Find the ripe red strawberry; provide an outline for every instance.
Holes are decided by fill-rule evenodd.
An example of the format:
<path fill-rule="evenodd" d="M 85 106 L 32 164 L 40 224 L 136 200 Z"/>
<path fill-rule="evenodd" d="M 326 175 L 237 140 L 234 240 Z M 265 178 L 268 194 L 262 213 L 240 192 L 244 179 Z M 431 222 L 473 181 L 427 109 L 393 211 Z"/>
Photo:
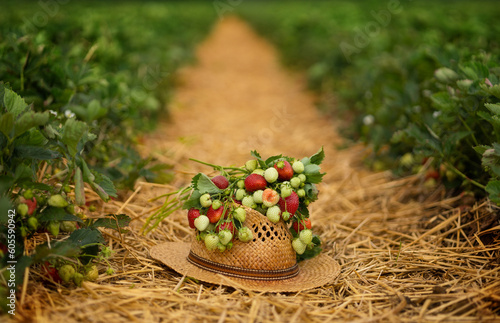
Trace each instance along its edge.
<path fill-rule="evenodd" d="M 274 167 L 278 172 L 278 179 L 282 181 L 286 181 L 290 180 L 293 176 L 294 172 L 292 167 L 289 162 L 285 160 L 286 161 L 280 161 L 274 165 Z"/>
<path fill-rule="evenodd" d="M 232 222 L 225 222 L 223 223 L 217 227 L 217 232 L 219 232 L 226 229 L 230 231 L 233 235 L 234 237 L 236 230 Z"/>
<path fill-rule="evenodd" d="M 187 215 L 190 228 L 195 228 L 194 221 L 194 220 L 200 216 L 200 212 L 199 210 L 195 208 L 190 208 Z"/>
<path fill-rule="evenodd" d="M 213 209 L 212 205 L 207 212 L 207 216 L 209 219 L 211 224 L 212 223 L 217 223 L 221 217 L 224 210 L 224 204 L 217 209 Z M 224 217 L 226 216 L 229 210 L 227 207 Z"/>
<path fill-rule="evenodd" d="M 267 182 L 264 176 L 256 174 L 251 174 L 244 180 L 245 187 L 247 191 L 252 192 L 265 189 Z"/>
<path fill-rule="evenodd" d="M 37 202 L 35 198 L 34 197 L 31 199 L 26 199 L 25 202 L 28 206 L 28 215 L 32 215 L 36 209 L 37 207 Z"/>
<path fill-rule="evenodd" d="M 292 194 L 284 199 L 282 198 L 281 197 L 278 203 L 282 212 L 286 211 L 290 213 L 293 216 L 297 210 L 299 206 L 299 198 L 297 194 L 293 191 L 292 190 Z"/>
<path fill-rule="evenodd" d="M 308 219 L 304 219 L 300 224 L 297 222 L 293 222 L 293 229 L 297 232 L 304 230 L 305 228 L 310 229 L 311 229 L 312 225 L 311 224 L 310 218 L 306 218 Z"/>
<path fill-rule="evenodd" d="M 41 270 L 44 275 L 49 279 L 55 282 L 56 283 L 61 283 L 61 281 L 62 281 L 56 268 L 51 265 L 48 261 L 47 261 L 43 263 Z"/>
<path fill-rule="evenodd" d="M 225 176 L 219 175 L 220 176 L 215 176 L 215 177 L 211 179 L 214 184 L 220 189 L 225 189 L 229 186 L 229 182 Z"/>

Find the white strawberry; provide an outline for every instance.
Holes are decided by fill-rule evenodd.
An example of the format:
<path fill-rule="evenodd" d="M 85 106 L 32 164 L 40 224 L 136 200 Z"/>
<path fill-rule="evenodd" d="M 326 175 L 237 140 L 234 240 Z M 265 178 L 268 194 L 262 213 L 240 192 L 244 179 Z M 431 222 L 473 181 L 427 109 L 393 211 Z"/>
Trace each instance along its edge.
<path fill-rule="evenodd" d="M 306 229 L 301 231 L 300 230 L 299 239 L 306 245 L 310 244 L 312 241 L 313 235 L 311 230 L 310 229 Z"/>
<path fill-rule="evenodd" d="M 243 242 L 247 242 L 253 239 L 253 234 L 251 230 L 247 227 L 242 227 L 238 232 L 238 239 Z"/>
<path fill-rule="evenodd" d="M 194 224 L 196 228 L 200 231 L 202 231 L 206 230 L 210 222 L 208 217 L 205 215 L 200 215 L 194 220 Z"/>
<path fill-rule="evenodd" d="M 205 245 L 208 250 L 214 250 L 216 249 L 219 242 L 219 238 L 217 235 L 213 234 L 208 234 L 205 238 L 204 243 L 205 241 Z"/>
<path fill-rule="evenodd" d="M 212 202 L 210 194 L 206 193 L 207 194 L 203 194 L 200 198 L 200 203 L 202 206 L 203 207 L 210 207 L 212 204 Z"/>
<path fill-rule="evenodd" d="M 292 242 L 292 246 L 296 253 L 300 255 L 304 253 L 307 245 L 302 242 L 299 238 L 295 238 Z"/>
<path fill-rule="evenodd" d="M 300 161 L 295 161 L 292 165 L 293 171 L 297 173 L 301 173 L 303 172 L 305 167 L 304 168 L 304 164 Z"/>
<path fill-rule="evenodd" d="M 280 207 L 276 205 L 269 208 L 268 209 L 266 213 L 267 218 L 273 223 L 278 223 L 280 219 L 281 211 Z"/>
<path fill-rule="evenodd" d="M 233 236 L 233 235 L 229 230 L 225 229 L 225 230 L 220 231 L 218 235 L 220 243 L 224 245 L 226 245 L 232 240 Z"/>
<path fill-rule="evenodd" d="M 242 223 L 246 220 L 246 212 L 244 208 L 238 207 L 233 211 L 233 215 L 235 219 L 236 219 Z"/>
<path fill-rule="evenodd" d="M 262 196 L 263 194 L 263 190 L 258 190 L 254 192 L 253 195 L 254 202 L 258 204 L 262 204 L 263 202 Z"/>
<path fill-rule="evenodd" d="M 264 173 L 264 176 L 267 182 L 269 183 L 273 183 L 277 180 L 279 175 L 277 170 L 273 167 L 269 167 L 271 168 L 266 169 Z"/>

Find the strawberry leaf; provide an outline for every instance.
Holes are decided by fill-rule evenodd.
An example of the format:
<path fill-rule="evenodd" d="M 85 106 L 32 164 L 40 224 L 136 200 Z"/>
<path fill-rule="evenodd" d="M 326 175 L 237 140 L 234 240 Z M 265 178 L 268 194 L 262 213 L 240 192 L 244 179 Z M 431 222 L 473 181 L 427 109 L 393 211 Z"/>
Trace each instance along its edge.
<path fill-rule="evenodd" d="M 83 222 L 80 218 L 74 215 L 67 212 L 62 208 L 52 207 L 49 206 L 42 212 L 38 220 L 41 222 L 60 221 L 72 221 Z"/>
<path fill-rule="evenodd" d="M 212 194 L 216 194 L 221 193 L 221 191 L 212 181 L 208 176 L 202 173 L 198 173 L 195 177 L 194 176 L 192 181 L 194 189 L 199 191 L 199 193 L 203 194 L 207 193 Z"/>
<path fill-rule="evenodd" d="M 117 232 L 121 228 L 128 226 L 131 220 L 130 217 L 124 214 L 110 214 L 109 213 L 108 218 L 102 218 L 97 220 L 93 223 L 91 227 L 93 228 L 102 227 L 116 230 Z"/>
<path fill-rule="evenodd" d="M 281 155 L 273 156 L 272 156 L 265 160 L 266 167 L 270 167 L 274 166 L 274 162 L 278 160 L 283 158 L 284 157 L 280 154 Z"/>
<path fill-rule="evenodd" d="M 319 151 L 315 154 L 310 157 L 310 163 L 314 164 L 319 165 L 321 164 L 325 157 L 325 154 L 322 146 Z"/>
<path fill-rule="evenodd" d="M 252 151 L 251 152 L 251 156 L 255 157 L 257 160 L 261 168 L 265 169 L 267 167 L 265 162 L 260 155 L 256 150 Z"/>
<path fill-rule="evenodd" d="M 200 209 L 202 207 L 200 203 L 200 198 L 202 194 L 197 190 L 194 190 L 191 195 L 189 199 L 183 204 L 183 209 L 187 209 L 194 208 Z"/>

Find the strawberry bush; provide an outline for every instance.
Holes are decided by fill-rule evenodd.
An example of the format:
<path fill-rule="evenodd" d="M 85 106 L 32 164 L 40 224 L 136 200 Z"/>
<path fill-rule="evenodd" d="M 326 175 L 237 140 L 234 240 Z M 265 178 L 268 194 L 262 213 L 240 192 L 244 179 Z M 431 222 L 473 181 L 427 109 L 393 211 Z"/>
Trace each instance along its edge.
<path fill-rule="evenodd" d="M 242 5 L 240 13 L 281 49 L 282 57 L 287 65 L 307 72 L 309 86 L 321 94 L 320 110 L 346 121 L 340 123 L 342 133 L 348 138 L 365 142 L 369 148 L 366 160 L 375 170 L 392 169 L 398 176 L 426 169 L 429 182 L 441 181 L 452 194 L 472 190 L 479 198 L 486 195 L 494 202 L 499 202 L 498 161 L 498 101 L 500 45 L 498 39 L 499 26 L 495 22 L 500 10 L 493 2 L 483 1 L 473 3 L 436 1 L 430 2 L 339 1 L 334 4 L 323 2 L 313 5 L 291 1 L 284 10 L 277 2 Z"/>
<path fill-rule="evenodd" d="M 92 190 L 104 203 L 118 196 L 118 191 L 133 188 L 137 178 L 166 183 L 171 177 L 170 166 L 140 155 L 135 148 L 144 132 L 154 128 L 160 114 L 166 115 L 171 90 L 175 82 L 174 73 L 179 66 L 192 60 L 192 48 L 207 32 L 215 16 L 211 6 L 202 4 L 185 7 L 179 3 L 162 4 L 131 1 L 116 6 L 112 3 L 94 2 L 90 5 L 76 2 L 53 2 L 48 10 L 46 2 L 4 1 L 0 17 L 0 264 L 5 279 L 0 283 L 1 305 L 5 311 L 6 292 L 22 282 L 26 266 L 37 268 L 47 282 L 79 287 L 84 280 L 95 281 L 99 274 L 95 263 L 106 263 L 112 252 L 105 245 L 105 240 L 99 229 L 104 228 L 120 231 L 129 224 L 130 218 L 123 214 L 96 214 L 96 205 L 87 198 Z M 10 261 L 16 261 L 15 283 L 9 281 L 7 267 Z M 33 250 L 27 247 L 36 239 L 37 247 Z M 112 274 L 114 269 L 108 266 L 107 274 Z"/>

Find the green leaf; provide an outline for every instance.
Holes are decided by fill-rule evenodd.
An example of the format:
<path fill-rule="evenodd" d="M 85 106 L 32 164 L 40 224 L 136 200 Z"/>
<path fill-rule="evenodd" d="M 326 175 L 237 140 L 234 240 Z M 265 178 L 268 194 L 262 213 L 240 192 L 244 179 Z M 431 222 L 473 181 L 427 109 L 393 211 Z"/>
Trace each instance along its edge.
<path fill-rule="evenodd" d="M 474 150 L 481 155 L 483 155 L 483 153 L 487 150 L 492 148 L 492 147 L 484 145 L 481 145 L 473 147 Z"/>
<path fill-rule="evenodd" d="M 492 180 L 487 184 L 486 189 L 486 190 L 489 194 L 489 197 L 491 201 L 497 204 L 500 204 L 500 181 L 498 180 Z"/>
<path fill-rule="evenodd" d="M 9 210 L 13 210 L 13 206 L 11 200 L 6 196 L 1 196 L 2 194 L 0 196 L 0 225 L 7 225 L 9 217 L 8 218 L 9 212 Z M 4 183 L 2 183 L 5 178 L 5 176 L 1 176 L 3 177 L 0 177 L 0 184 L 2 187 Z M 0 193 L 3 193 L 3 188 L 1 191 L 0 189 Z M 4 188 L 8 190 L 8 187 Z M 5 183 L 8 184 L 10 183 Z"/>
<path fill-rule="evenodd" d="M 199 193 L 203 194 L 207 193 L 212 194 L 217 194 L 221 193 L 221 191 L 211 180 L 208 176 L 202 173 L 200 173 L 194 176 L 192 182 L 194 185 L 195 189 L 199 191 Z"/>
<path fill-rule="evenodd" d="M 106 114 L 106 109 L 102 108 L 99 102 L 99 101 L 95 100 L 95 99 L 91 101 L 87 107 L 87 121 L 90 122 L 99 118 L 100 118 Z"/>
<path fill-rule="evenodd" d="M 274 162 L 284 157 L 280 154 L 281 155 L 272 156 L 267 159 L 266 158 L 265 165 L 266 165 L 265 168 L 272 167 L 274 164 Z"/>
<path fill-rule="evenodd" d="M 260 155 L 256 150 L 252 151 L 251 152 L 251 156 L 257 159 L 258 162 L 261 168 L 264 169 L 266 168 L 266 164 L 265 162 Z"/>
<path fill-rule="evenodd" d="M 132 219 L 128 216 L 124 214 L 119 214 L 115 215 L 113 214 L 109 214 L 109 218 L 102 218 L 97 220 L 92 224 L 91 228 L 103 227 L 116 230 L 118 231 L 121 228 L 128 226 L 131 220 Z M 117 225 L 118 222 L 118 227 Z"/>
<path fill-rule="evenodd" d="M 488 91 L 490 94 L 498 98 L 500 98 L 500 84 L 495 84 L 495 85 L 489 88 Z"/>
<path fill-rule="evenodd" d="M 491 112 L 497 116 L 500 116 L 500 105 L 498 104 L 489 103 L 485 103 L 485 107 Z"/>
<path fill-rule="evenodd" d="M 27 146 L 19 145 L 21 146 L 16 146 L 13 153 L 16 157 L 26 159 L 49 160 L 63 157 L 59 152 L 35 146 Z"/>
<path fill-rule="evenodd" d="M 483 119 L 489 122 L 492 126 L 496 128 L 500 128 L 500 120 L 493 118 L 496 117 L 491 115 L 491 114 L 484 111 L 478 111 L 476 114 Z"/>
<path fill-rule="evenodd" d="M 452 100 L 448 92 L 439 92 L 434 94 L 430 97 L 432 102 L 433 102 L 433 106 L 440 110 L 451 112 L 455 109 L 456 104 Z"/>
<path fill-rule="evenodd" d="M 69 241 L 77 246 L 82 247 L 91 244 L 100 243 L 102 244 L 106 242 L 99 230 L 91 228 L 84 228 L 73 231 L 66 241 Z"/>
<path fill-rule="evenodd" d="M 84 185 L 82 172 L 80 167 L 77 166 L 75 170 L 74 180 L 75 184 L 75 201 L 77 205 L 85 205 L 85 198 Z"/>
<path fill-rule="evenodd" d="M 54 243 L 52 242 L 50 248 L 47 243 L 45 243 L 36 247 L 35 253 L 32 257 L 34 263 L 38 263 L 57 257 L 72 257 L 77 256 L 80 252 L 80 247 L 68 239 L 64 241 L 57 241 Z"/>
<path fill-rule="evenodd" d="M 201 208 L 200 198 L 202 194 L 197 190 L 193 190 L 193 191 L 189 199 L 184 203 L 182 208 L 186 210 L 186 209 L 195 208 Z"/>
<path fill-rule="evenodd" d="M 4 104 L 8 112 L 11 112 L 14 116 L 16 118 L 22 113 L 26 110 L 27 106 L 26 102 L 16 93 L 10 89 L 6 88 L 4 88 L 4 99 L 3 97 Z"/>
<path fill-rule="evenodd" d="M 0 131 L 8 138 L 10 138 L 11 131 L 13 130 L 14 126 L 14 116 L 12 113 L 8 112 L 4 114 L 3 114 L 1 118 L 0 119 Z"/>
<path fill-rule="evenodd" d="M 23 114 L 15 123 L 14 138 L 17 137 L 32 128 L 44 125 L 48 122 L 49 118 L 49 113 L 47 112 L 39 113 L 31 111 L 27 111 L 29 112 Z"/>
<path fill-rule="evenodd" d="M 325 153 L 324 152 L 323 147 L 321 147 L 318 152 L 311 156 L 310 159 L 310 163 L 314 164 L 319 165 L 321 164 L 325 157 Z"/>
<path fill-rule="evenodd" d="M 108 195 L 113 197 L 117 197 L 117 194 L 116 189 L 113 183 L 110 178 L 105 175 L 100 173 L 96 173 L 94 182 L 100 186 Z"/>
<path fill-rule="evenodd" d="M 32 169 L 28 166 L 24 164 L 20 164 L 16 167 L 14 177 L 14 182 L 21 181 L 19 180 L 26 179 L 30 179 L 33 177 L 33 173 Z"/>
<path fill-rule="evenodd" d="M 23 134 L 23 135 L 16 138 L 14 142 L 14 146 L 22 145 L 33 146 L 42 146 L 46 144 L 47 144 L 48 140 L 37 128 L 31 128 L 31 129 Z"/>
<path fill-rule="evenodd" d="M 63 128 L 63 132 L 62 141 L 68 148 L 69 153 L 73 158 L 77 152 L 77 147 L 80 140 L 88 130 L 87 124 L 83 122 L 75 120 L 74 118 L 69 118 L 66 122 Z"/>
<path fill-rule="evenodd" d="M 320 183 L 325 173 L 320 173 L 320 166 L 315 164 L 309 164 L 307 165 L 306 165 L 303 172 L 306 176 L 306 181 L 310 183 Z"/>
<path fill-rule="evenodd" d="M 62 208 L 53 207 L 49 206 L 41 213 L 39 219 L 37 219 L 41 222 L 58 221 L 76 221 L 82 223 L 83 221 L 78 217 L 74 215 L 67 212 Z"/>

